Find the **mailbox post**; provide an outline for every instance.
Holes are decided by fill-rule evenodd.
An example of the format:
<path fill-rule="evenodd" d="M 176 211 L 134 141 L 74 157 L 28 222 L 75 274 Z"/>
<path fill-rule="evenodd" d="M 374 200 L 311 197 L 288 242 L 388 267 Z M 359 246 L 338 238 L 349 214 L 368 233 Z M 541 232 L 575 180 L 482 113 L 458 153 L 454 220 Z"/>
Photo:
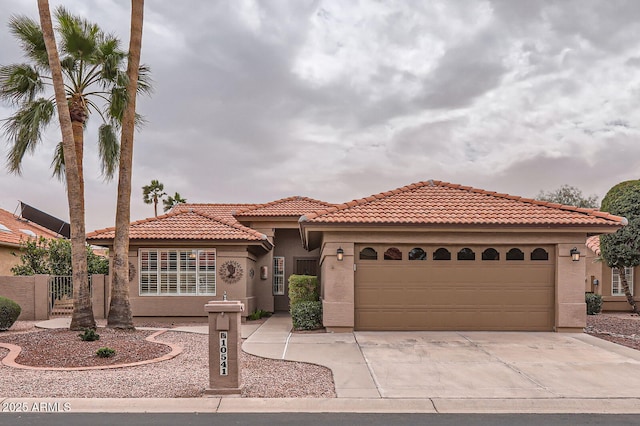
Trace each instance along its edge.
<path fill-rule="evenodd" d="M 241 390 L 240 361 L 239 356 L 241 349 L 241 313 L 244 309 L 244 304 L 238 301 L 224 301 L 210 301 L 205 306 L 205 310 L 208 314 L 209 334 L 209 385 L 205 391 L 206 394 L 215 395 L 229 395 L 240 394 Z"/>

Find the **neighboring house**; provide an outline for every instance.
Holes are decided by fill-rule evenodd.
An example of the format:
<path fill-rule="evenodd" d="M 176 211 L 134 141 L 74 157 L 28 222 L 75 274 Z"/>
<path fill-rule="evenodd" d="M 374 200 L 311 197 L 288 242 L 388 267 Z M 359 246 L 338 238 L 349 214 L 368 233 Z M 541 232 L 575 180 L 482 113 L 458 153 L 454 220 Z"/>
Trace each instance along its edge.
<path fill-rule="evenodd" d="M 62 238 L 58 234 L 27 220 L 8 211 L 0 209 L 0 276 L 13 275 L 10 269 L 20 263 L 20 247 L 21 243 L 29 239 L 33 239 L 41 237 L 48 238 Z"/>
<path fill-rule="evenodd" d="M 421 182 L 336 206 L 299 196 L 257 205 L 182 204 L 166 215 L 131 224 L 131 300 L 134 316 L 202 316 L 206 300 L 227 298 L 240 300 L 247 306 L 244 316 L 257 308 L 269 311 L 288 309 L 287 280 L 292 273 L 316 274 L 320 277 L 324 324 L 329 331 L 372 330 L 496 330 L 581 331 L 586 319 L 584 296 L 585 259 L 572 261 L 571 248 L 583 248 L 588 235 L 614 232 L 625 224 L 625 219 L 592 209 L 581 209 L 435 181 Z M 88 234 L 91 244 L 112 246 L 113 228 Z"/>
<path fill-rule="evenodd" d="M 591 292 L 602 295 L 603 301 L 603 311 L 629 311 L 631 308 L 627 300 L 621 283 L 619 277 L 618 271 L 607 266 L 605 262 L 600 259 L 601 254 L 600 249 L 600 237 L 597 235 L 588 238 L 586 244 L 588 249 L 587 258 L 586 292 Z M 637 276 L 637 267 L 625 268 L 627 278 L 631 292 L 637 302 L 640 302 L 640 280 Z"/>

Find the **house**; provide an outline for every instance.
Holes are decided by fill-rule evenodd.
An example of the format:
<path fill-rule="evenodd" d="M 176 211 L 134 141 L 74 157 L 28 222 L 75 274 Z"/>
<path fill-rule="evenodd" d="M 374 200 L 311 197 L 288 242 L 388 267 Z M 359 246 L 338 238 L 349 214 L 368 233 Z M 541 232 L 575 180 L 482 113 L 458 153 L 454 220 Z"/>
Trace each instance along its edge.
<path fill-rule="evenodd" d="M 41 237 L 48 238 L 60 238 L 60 235 L 8 211 L 0 209 L 0 276 L 9 275 L 13 275 L 10 269 L 20 263 L 20 248 L 22 243 L 30 239 L 35 239 Z"/>
<path fill-rule="evenodd" d="M 131 303 L 134 316 L 202 316 L 205 301 L 226 297 L 244 302 L 248 313 L 256 309 L 271 311 L 288 309 L 286 281 L 292 273 L 318 274 L 320 280 L 324 324 L 329 331 L 372 330 L 487 330 L 580 331 L 585 324 L 584 282 L 586 263 L 578 252 L 589 236 L 617 231 L 627 220 L 600 211 L 559 205 L 437 181 L 425 181 L 338 205 L 302 197 L 292 197 L 265 204 L 247 205 L 181 204 L 166 215 L 133 223 L 131 229 Z M 93 245 L 113 245 L 113 228 L 93 232 L 87 237 Z"/>
<path fill-rule="evenodd" d="M 244 316 L 258 309 L 269 311 L 288 310 L 288 277 L 292 274 L 316 274 L 318 270 L 319 250 L 306 251 L 301 244 L 298 221 L 302 215 L 333 206 L 327 202 L 297 196 L 274 201 L 266 204 L 180 204 L 165 215 L 132 223 L 130 230 L 130 300 L 134 316 L 204 316 L 204 305 L 208 300 L 227 298 L 241 301 L 246 305 Z M 88 234 L 87 239 L 91 244 L 112 247 L 115 228 L 108 228 Z"/>
<path fill-rule="evenodd" d="M 607 266 L 605 262 L 600 259 L 600 237 L 597 235 L 588 238 L 586 242 L 587 252 L 587 259 L 586 284 L 585 291 L 600 294 L 603 300 L 603 311 L 628 311 L 631 309 L 619 279 L 618 271 Z M 630 288 L 632 294 L 637 303 L 640 303 L 640 282 L 636 272 L 637 267 L 627 267 L 625 271 Z"/>

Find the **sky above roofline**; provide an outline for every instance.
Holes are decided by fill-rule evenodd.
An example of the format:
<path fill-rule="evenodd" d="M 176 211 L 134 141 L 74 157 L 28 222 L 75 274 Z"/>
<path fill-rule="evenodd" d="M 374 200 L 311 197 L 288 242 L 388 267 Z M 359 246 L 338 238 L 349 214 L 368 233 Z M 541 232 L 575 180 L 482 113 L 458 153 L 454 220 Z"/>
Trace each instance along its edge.
<path fill-rule="evenodd" d="M 139 99 L 138 106 L 148 123 L 136 133 L 131 220 L 153 216 L 153 206 L 143 204 L 141 187 L 156 178 L 165 184 L 166 193 L 178 192 L 191 203 L 265 203 L 299 194 L 331 203 L 341 203 L 419 181 L 436 179 L 529 198 L 568 183 L 600 198 L 617 182 L 637 178 L 640 162 L 638 95 L 640 91 L 640 3 L 631 0 L 554 2 L 514 0 L 448 2 L 282 1 L 195 2 L 187 9 L 179 2 L 160 0 L 146 3 L 142 61 L 151 67 L 156 88 L 153 97 Z M 66 221 L 68 217 L 64 185 L 50 177 L 50 162 L 60 135 L 55 123 L 43 139 L 42 149 L 25 159 L 23 176 L 13 176 L 2 170 L 0 207 L 12 212 L 19 199 Z M 91 117 L 85 140 L 87 231 L 114 226 L 116 183 L 105 183 L 98 174 L 96 138 L 97 117 Z M 93 20 L 128 44 L 129 4 L 126 0 L 106 0 L 89 3 L 69 0 L 63 3 L 69 10 Z M 5 0 L 0 40 L 0 65 L 23 61 L 20 52 L 6 25 L 10 14 L 25 14 L 37 20 L 36 2 Z M 0 119 L 12 113 L 10 105 L 0 103 Z M 6 138 L 0 134 L 1 154 L 6 157 Z M 51 0 L 52 9 L 62 2 Z"/>

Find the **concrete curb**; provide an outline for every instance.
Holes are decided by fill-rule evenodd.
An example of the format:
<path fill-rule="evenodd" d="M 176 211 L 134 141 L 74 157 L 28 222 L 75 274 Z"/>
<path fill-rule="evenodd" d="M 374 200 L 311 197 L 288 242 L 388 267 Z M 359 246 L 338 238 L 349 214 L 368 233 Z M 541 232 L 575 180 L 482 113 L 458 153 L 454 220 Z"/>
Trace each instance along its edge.
<path fill-rule="evenodd" d="M 330 399 L 312 399 L 294 398 L 272 399 L 225 397 L 203 398 L 112 398 L 96 399 L 68 398 L 0 398 L 0 412 L 100 413 L 291 413 L 295 412 L 310 413 L 423 413 L 442 414 L 465 413 L 491 413 L 598 414 L 640 414 L 640 398 L 590 399 L 553 398 L 533 399 L 445 399 L 441 398 L 411 399 L 371 399 L 367 398 L 347 399 L 336 398 Z"/>

